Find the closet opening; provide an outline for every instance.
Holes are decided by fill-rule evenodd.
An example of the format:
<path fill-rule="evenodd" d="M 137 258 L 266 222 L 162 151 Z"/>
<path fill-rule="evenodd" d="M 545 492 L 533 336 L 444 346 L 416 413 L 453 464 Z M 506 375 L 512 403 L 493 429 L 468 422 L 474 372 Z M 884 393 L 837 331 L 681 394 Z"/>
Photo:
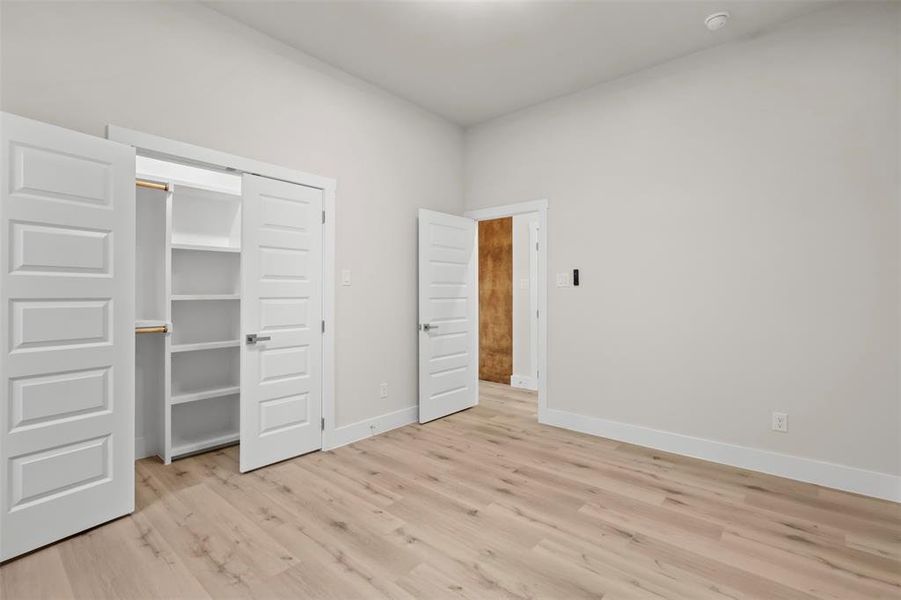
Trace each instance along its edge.
<path fill-rule="evenodd" d="M 241 217 L 242 183 L 241 176 L 139 156 L 136 160 L 136 331 L 159 332 L 163 335 L 136 335 L 136 456 L 157 455 L 167 463 L 175 459 L 240 441 L 240 367 Z"/>
<path fill-rule="evenodd" d="M 238 470 L 244 472 L 327 447 L 334 430 L 334 297 L 334 181 L 141 133 L 110 126 L 107 137 L 136 147 L 135 291 L 136 295 L 136 405 L 135 416 L 136 458 L 155 456 L 166 462 L 240 443 Z"/>

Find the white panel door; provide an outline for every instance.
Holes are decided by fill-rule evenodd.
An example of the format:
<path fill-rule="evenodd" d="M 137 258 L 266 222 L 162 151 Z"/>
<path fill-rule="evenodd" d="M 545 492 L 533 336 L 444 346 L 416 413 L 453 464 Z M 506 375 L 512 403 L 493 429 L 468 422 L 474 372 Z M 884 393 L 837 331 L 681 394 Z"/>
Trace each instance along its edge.
<path fill-rule="evenodd" d="M 135 159 L 132 147 L 4 113 L 0 117 L 2 144 L 2 181 L 0 185 L 0 316 L 3 326 L 0 344 L 0 529 L 0 561 L 12 557 L 128 513 L 134 510 L 134 253 Z"/>
<path fill-rule="evenodd" d="M 322 190 L 245 174 L 243 182 L 242 269 L 241 326 L 244 337 L 241 350 L 240 444 L 240 470 L 244 472 L 321 448 L 322 332 Z"/>
<path fill-rule="evenodd" d="M 478 403 L 478 298 L 477 275 L 477 235 L 476 222 L 469 218 L 419 209 L 419 422 L 424 423 L 473 406 Z"/>

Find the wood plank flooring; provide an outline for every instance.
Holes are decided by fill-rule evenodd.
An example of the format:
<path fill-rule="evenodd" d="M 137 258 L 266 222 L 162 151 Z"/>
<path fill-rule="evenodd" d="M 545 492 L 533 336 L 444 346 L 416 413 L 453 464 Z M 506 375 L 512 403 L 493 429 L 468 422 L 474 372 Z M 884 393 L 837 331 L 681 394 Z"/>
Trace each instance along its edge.
<path fill-rule="evenodd" d="M 512 598 L 766 598 L 831 598 L 852 599 L 901 598 L 901 506 L 889 503 L 538 425 L 534 394 L 484 383 L 481 406 L 423 426 L 411 425 L 331 452 L 311 454 L 245 475 L 237 474 L 237 447 L 208 453 L 165 466 L 151 458 L 137 464 L 137 509 L 134 514 L 0 566 L 0 595 L 5 600 L 25 598 Z"/>

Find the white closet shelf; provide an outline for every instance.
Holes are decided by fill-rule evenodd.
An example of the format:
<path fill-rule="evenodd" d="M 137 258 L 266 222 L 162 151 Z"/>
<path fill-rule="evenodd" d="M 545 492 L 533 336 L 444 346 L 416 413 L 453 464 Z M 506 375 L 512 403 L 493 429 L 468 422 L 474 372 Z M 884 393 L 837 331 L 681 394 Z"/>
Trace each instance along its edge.
<path fill-rule="evenodd" d="M 240 253 L 241 249 L 238 247 L 215 245 L 176 243 L 172 243 L 170 247 L 174 250 L 203 251 L 210 252 Z"/>
<path fill-rule="evenodd" d="M 171 330 L 171 323 L 165 320 L 151 319 L 139 319 L 135 321 L 135 328 L 155 327 L 168 326 Z"/>
<path fill-rule="evenodd" d="M 232 444 L 240 440 L 240 433 L 233 431 L 224 431 L 213 434 L 209 437 L 194 441 L 177 441 L 173 443 L 172 450 L 172 456 L 177 457 L 221 446 Z"/>
<path fill-rule="evenodd" d="M 213 300 L 240 300 L 240 294 L 174 294 L 170 297 L 172 301 L 190 301 Z"/>
<path fill-rule="evenodd" d="M 209 342 L 187 343 L 172 345 L 171 352 L 175 353 L 196 351 L 216 349 L 236 347 L 240 346 L 240 340 L 236 339 L 237 340 L 230 340 Z"/>
<path fill-rule="evenodd" d="M 205 390 L 196 392 L 173 395 L 170 401 L 172 405 L 181 404 L 213 398 L 229 396 L 240 393 L 240 387 L 236 385 Z"/>

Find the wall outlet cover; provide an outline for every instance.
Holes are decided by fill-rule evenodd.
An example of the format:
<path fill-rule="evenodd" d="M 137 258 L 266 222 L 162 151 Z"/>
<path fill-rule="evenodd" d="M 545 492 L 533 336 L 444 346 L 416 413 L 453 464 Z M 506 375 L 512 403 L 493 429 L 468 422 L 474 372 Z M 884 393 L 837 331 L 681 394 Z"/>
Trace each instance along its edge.
<path fill-rule="evenodd" d="M 563 272 L 561 273 L 557 273 L 556 281 L 557 287 L 570 287 L 570 276 L 569 272 Z"/>
<path fill-rule="evenodd" d="M 788 432 L 788 417 L 787 413 L 777 412 L 772 412 L 772 430 L 779 432 Z"/>

